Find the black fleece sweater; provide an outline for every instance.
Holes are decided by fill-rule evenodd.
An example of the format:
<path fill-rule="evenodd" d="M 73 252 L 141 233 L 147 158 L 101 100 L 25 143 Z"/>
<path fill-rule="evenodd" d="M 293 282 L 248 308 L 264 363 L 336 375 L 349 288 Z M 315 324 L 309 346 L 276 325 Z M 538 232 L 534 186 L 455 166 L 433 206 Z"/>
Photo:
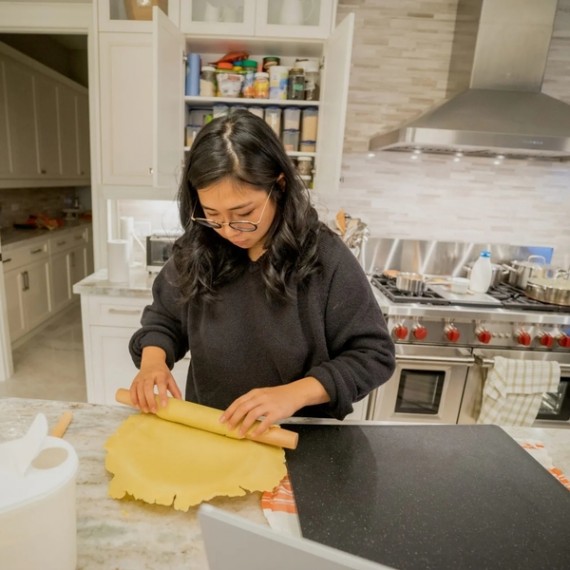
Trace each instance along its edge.
<path fill-rule="evenodd" d="M 136 367 L 140 366 L 142 350 L 145 346 L 158 346 L 165 350 L 169 368 L 190 350 L 191 355 L 185 399 L 223 410 L 238 397 L 254 388 L 282 385 L 311 375 L 321 382 L 330 397 L 330 403 L 303 408 L 295 415 L 342 418 L 352 411 L 352 404 L 389 379 L 394 369 L 394 346 L 368 281 L 357 260 L 338 236 L 321 230 L 318 249 L 322 270 L 297 289 L 294 300 L 284 303 L 269 301 L 265 295 L 259 263 L 251 262 L 247 270 L 238 279 L 220 289 L 219 300 L 210 305 L 194 302 L 182 306 L 178 301 L 178 292 L 175 286 L 175 267 L 171 260 L 166 263 L 153 284 L 153 303 L 145 308 L 141 320 L 142 327 L 133 336 L 130 342 L 130 352 Z"/>

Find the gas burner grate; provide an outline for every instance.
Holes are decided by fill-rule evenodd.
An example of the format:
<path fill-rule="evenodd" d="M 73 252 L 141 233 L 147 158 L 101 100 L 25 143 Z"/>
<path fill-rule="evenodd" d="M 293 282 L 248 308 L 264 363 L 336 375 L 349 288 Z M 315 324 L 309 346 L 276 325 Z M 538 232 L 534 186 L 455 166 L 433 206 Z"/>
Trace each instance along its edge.
<path fill-rule="evenodd" d="M 396 287 L 396 280 L 382 275 L 374 275 L 371 280 L 372 284 L 384 295 L 391 301 L 397 303 L 417 303 L 435 305 L 450 305 L 451 303 L 436 292 L 431 289 L 427 288 L 420 294 L 415 294 L 411 292 L 403 291 Z"/>
<path fill-rule="evenodd" d="M 488 290 L 487 294 L 498 300 L 500 300 L 503 308 L 508 309 L 548 312 L 570 313 L 570 307 L 566 307 L 552 304 L 532 299 L 525 295 L 524 291 L 506 283 L 502 283 Z"/>

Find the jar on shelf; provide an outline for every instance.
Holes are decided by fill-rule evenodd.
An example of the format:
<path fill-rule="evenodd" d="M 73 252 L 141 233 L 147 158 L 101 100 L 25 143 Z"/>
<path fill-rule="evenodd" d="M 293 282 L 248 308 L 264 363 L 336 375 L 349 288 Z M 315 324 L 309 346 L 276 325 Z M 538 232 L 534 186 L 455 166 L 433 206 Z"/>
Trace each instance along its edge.
<path fill-rule="evenodd" d="M 241 62 L 243 70 L 244 79 L 242 87 L 242 96 L 245 98 L 255 98 L 255 90 L 254 85 L 255 81 L 255 77 L 257 66 L 257 62 L 253 60 L 245 60 Z"/>
<path fill-rule="evenodd" d="M 294 151 L 292 152 L 298 151 L 299 141 L 299 130 L 283 130 L 282 141 L 284 147 L 286 151 Z"/>
<path fill-rule="evenodd" d="M 303 100 L 304 98 L 305 83 L 304 70 L 298 67 L 293 67 L 295 68 L 291 68 L 288 74 L 287 87 L 287 98 L 290 100 Z"/>
<path fill-rule="evenodd" d="M 300 120 L 301 112 L 298 107 L 286 107 L 283 112 L 283 128 L 286 130 L 300 130 Z"/>
<path fill-rule="evenodd" d="M 297 169 L 300 175 L 311 175 L 313 167 L 313 161 L 312 157 L 306 156 L 298 156 L 297 159 Z"/>
<path fill-rule="evenodd" d="M 257 72 L 255 75 L 254 88 L 255 98 L 261 99 L 265 99 L 269 98 L 269 73 L 265 72 Z"/>
<path fill-rule="evenodd" d="M 216 81 L 216 71 L 214 67 L 209 66 L 205 66 L 201 68 L 200 79 L 200 96 L 209 97 L 215 97 L 217 88 Z"/>
<path fill-rule="evenodd" d="M 277 107 L 267 107 L 265 110 L 265 120 L 267 124 L 271 127 L 278 137 L 280 137 L 281 131 L 281 108 Z"/>
<path fill-rule="evenodd" d="M 296 60 L 295 67 L 303 68 L 305 77 L 304 99 L 314 101 L 319 100 L 320 92 L 320 73 L 318 60 L 302 59 L 300 60 Z"/>
<path fill-rule="evenodd" d="M 269 98 L 279 100 L 287 100 L 288 72 L 288 68 L 284 66 L 279 66 L 275 65 L 270 67 L 269 76 L 270 87 L 269 90 Z"/>
<path fill-rule="evenodd" d="M 226 116 L 229 112 L 229 106 L 225 104 L 214 104 L 213 107 L 213 118 L 216 118 Z"/>
<path fill-rule="evenodd" d="M 301 141 L 315 141 L 317 138 L 318 116 L 318 109 L 315 107 L 308 107 L 303 110 L 302 116 L 301 135 Z"/>
<path fill-rule="evenodd" d="M 301 140 L 299 147 L 300 152 L 316 152 L 316 141 L 307 141 Z"/>
<path fill-rule="evenodd" d="M 262 63 L 262 70 L 265 72 L 269 72 L 270 68 L 273 66 L 279 66 L 280 64 L 280 58 L 275 56 L 268 56 L 263 58 Z"/>
<path fill-rule="evenodd" d="M 251 113 L 257 116 L 262 119 L 264 119 L 264 111 L 263 107 L 257 106 L 252 106 L 248 107 L 248 109 Z"/>
<path fill-rule="evenodd" d="M 190 147 L 191 147 L 194 141 L 196 136 L 201 128 L 201 126 L 199 125 L 187 125 L 186 128 L 185 146 Z"/>

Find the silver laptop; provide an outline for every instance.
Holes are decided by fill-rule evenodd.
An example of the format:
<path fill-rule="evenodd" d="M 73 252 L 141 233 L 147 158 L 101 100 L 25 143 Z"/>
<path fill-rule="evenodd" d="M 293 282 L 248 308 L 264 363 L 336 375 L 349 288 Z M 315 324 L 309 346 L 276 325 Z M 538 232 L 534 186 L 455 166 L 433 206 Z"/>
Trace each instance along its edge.
<path fill-rule="evenodd" d="M 204 503 L 199 509 L 198 515 L 210 570 L 292 570 L 394 570 L 388 567 L 310 540 L 281 534 L 267 527 L 262 526 Z"/>

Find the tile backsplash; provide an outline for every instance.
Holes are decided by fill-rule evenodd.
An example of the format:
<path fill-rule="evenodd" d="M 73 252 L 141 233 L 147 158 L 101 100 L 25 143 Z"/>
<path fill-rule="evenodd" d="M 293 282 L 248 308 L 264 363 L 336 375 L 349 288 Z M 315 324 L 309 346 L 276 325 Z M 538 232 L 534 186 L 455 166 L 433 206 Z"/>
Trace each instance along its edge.
<path fill-rule="evenodd" d="M 339 0 L 337 18 L 338 23 L 350 12 L 355 12 L 355 27 L 343 159 L 343 179 L 338 193 L 322 193 L 314 197 L 323 219 L 332 219 L 339 207 L 369 224 L 373 236 L 386 237 L 542 245 L 555 247 L 553 263 L 570 266 L 570 164 L 538 161 L 506 160 L 498 166 L 486 158 L 463 158 L 457 163 L 449 157 L 423 155 L 413 161 L 408 153 L 380 152 L 373 157 L 368 157 L 368 139 L 374 134 L 390 130 L 420 115 L 449 97 L 449 67 L 458 0 Z M 570 104 L 570 0 L 560 0 L 543 83 L 543 91 Z"/>

